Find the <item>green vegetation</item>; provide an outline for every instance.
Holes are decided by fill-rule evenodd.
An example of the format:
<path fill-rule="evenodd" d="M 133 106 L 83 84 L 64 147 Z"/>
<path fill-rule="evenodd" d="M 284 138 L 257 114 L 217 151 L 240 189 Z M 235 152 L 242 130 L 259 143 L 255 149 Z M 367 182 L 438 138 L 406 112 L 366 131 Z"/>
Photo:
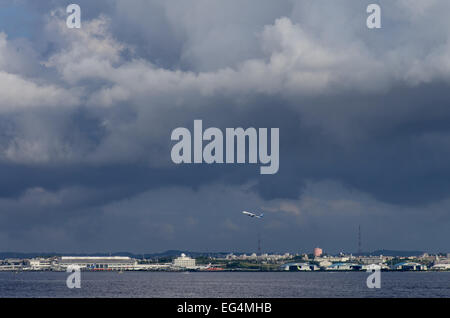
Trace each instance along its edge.
<path fill-rule="evenodd" d="M 304 256 L 298 255 L 295 256 L 289 261 L 294 262 L 310 262 L 311 258 L 310 260 L 308 256 L 308 260 L 306 260 L 302 257 Z"/>
<path fill-rule="evenodd" d="M 396 257 L 394 258 L 386 261 L 386 264 L 390 266 L 393 265 L 403 262 L 406 262 L 404 261 L 406 260 L 402 259 Z"/>
<path fill-rule="evenodd" d="M 270 264 L 253 261 L 234 260 L 232 261 L 226 261 L 224 265 L 226 269 L 234 270 L 239 269 L 244 270 L 248 270 L 269 271 L 274 271 L 279 270 L 279 264 Z"/>
<path fill-rule="evenodd" d="M 201 265 L 208 264 L 213 262 L 217 263 L 213 258 L 205 256 L 199 256 L 201 257 L 196 257 L 195 260 L 196 260 L 196 264 Z"/>
<path fill-rule="evenodd" d="M 165 256 L 167 257 L 163 257 L 155 258 L 150 260 L 150 263 L 171 263 L 175 257 L 169 256 Z"/>

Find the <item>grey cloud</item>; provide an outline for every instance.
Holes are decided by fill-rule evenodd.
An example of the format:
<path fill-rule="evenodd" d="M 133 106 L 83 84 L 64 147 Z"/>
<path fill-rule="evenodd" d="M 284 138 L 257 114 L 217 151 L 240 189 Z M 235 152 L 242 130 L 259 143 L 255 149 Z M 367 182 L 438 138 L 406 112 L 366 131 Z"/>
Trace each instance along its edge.
<path fill-rule="evenodd" d="M 417 249 L 445 250 L 449 219 L 447 214 L 448 200 L 421 208 L 403 209 L 374 200 L 371 196 L 342 186 L 334 182 L 308 182 L 303 195 L 295 199 L 264 200 L 251 190 L 251 184 L 232 187 L 214 184 L 193 190 L 185 187 L 171 187 L 152 190 L 133 197 L 115 201 L 106 205 L 79 209 L 70 213 L 52 212 L 47 207 L 57 205 L 64 196 L 77 198 L 89 194 L 85 189 L 73 189 L 65 193 L 50 193 L 42 189 L 31 189 L 15 203 L 1 202 L 5 206 L 28 209 L 27 205 L 33 205 L 36 213 L 31 226 L 7 229 L 2 228 L 2 232 L 10 246 L 23 246 L 28 241 L 26 251 L 38 248 L 94 252 L 113 245 L 116 250 L 124 249 L 136 252 L 147 250 L 155 251 L 175 248 L 190 249 L 194 246 L 201 251 L 254 251 L 257 244 L 257 232 L 261 234 L 263 250 L 268 251 L 307 251 L 314 245 L 324 246 L 328 252 L 354 252 L 358 225 L 362 224 L 364 248 L 371 250 L 389 247 L 397 249 L 409 249 L 412 241 Z M 242 206 L 249 210 L 265 212 L 265 218 L 256 221 L 241 214 Z M 434 235 L 423 241 L 429 230 L 433 229 Z M 431 216 L 424 222 L 421 215 L 430 212 Z M 406 223 L 405 217 L 412 221 Z M 57 244 L 54 237 L 59 237 Z"/>
<path fill-rule="evenodd" d="M 365 3 L 318 1 L 252 1 L 244 2 L 194 1 L 182 4 L 169 1 L 118 1 L 80 1 L 83 11 L 83 28 L 75 31 L 65 28 L 63 5 L 59 1 L 19 2 L 37 17 L 35 32 L 25 39 L 0 35 L 0 169 L 5 177 L 0 180 L 1 206 L 13 212 L 3 213 L 4 227 L 1 235 L 10 246 L 25 247 L 25 242 L 41 235 L 46 242 L 56 238 L 75 249 L 90 248 L 87 242 L 96 241 L 92 248 L 104 248 L 117 230 L 133 235 L 129 240 L 114 242 L 122 249 L 134 245 L 146 248 L 142 241 L 160 242 L 149 248 L 172 247 L 182 241 L 207 249 L 198 238 L 189 239 L 189 227 L 183 229 L 183 222 L 200 230 L 221 248 L 238 246 L 237 240 L 227 245 L 227 229 L 240 233 L 237 237 L 245 241 L 246 237 L 232 215 L 247 201 L 256 209 L 277 201 L 285 214 L 273 213 L 268 234 L 280 237 L 267 247 L 275 249 L 287 240 L 306 239 L 296 234 L 299 229 L 312 236 L 317 228 L 324 238 L 311 237 L 307 244 L 325 244 L 336 234 L 351 231 L 351 216 L 321 213 L 325 210 L 359 208 L 366 221 L 389 227 L 392 232 L 401 231 L 402 218 L 414 209 L 405 226 L 418 232 L 413 241 L 423 247 L 434 245 L 445 248 L 431 239 L 421 245 L 420 239 L 432 231 L 418 227 L 423 220 L 430 218 L 429 229 L 440 229 L 449 222 L 444 208 L 427 209 L 431 206 L 446 206 L 450 186 L 448 165 L 449 79 L 448 4 L 443 2 L 380 1 L 383 11 L 383 30 L 370 31 L 365 28 Z M 274 176 L 260 177 L 256 166 L 174 166 L 170 160 L 170 131 L 178 126 L 191 127 L 194 119 L 203 119 L 204 125 L 218 127 L 280 127 L 281 140 L 280 171 Z M 315 204 L 308 213 L 302 213 L 313 184 L 318 184 Z M 358 197 L 338 200 L 332 205 L 326 203 L 333 191 L 342 197 L 355 190 Z M 33 204 L 46 197 L 60 200 L 33 210 Z M 351 248 L 354 237 L 346 233 L 338 243 Z M 7 225 L 23 233 L 22 239 L 14 238 Z M 381 232 L 374 226 L 368 235 L 375 241 Z M 389 243 L 387 239 L 369 246 L 376 248 Z M 399 249 L 408 246 L 405 236 L 398 244 Z M 333 186 L 323 186 L 324 180 L 333 180 Z M 220 197 L 222 191 L 231 191 L 230 196 Z M 291 217 L 299 218 L 298 223 L 289 224 Z M 221 208 L 207 200 L 219 200 Z M 332 228 L 336 223 L 347 231 Z M 51 228 L 55 235 L 44 235 Z M 443 219 L 440 227 L 434 219 Z M 217 230 L 217 239 L 211 236 Z"/>

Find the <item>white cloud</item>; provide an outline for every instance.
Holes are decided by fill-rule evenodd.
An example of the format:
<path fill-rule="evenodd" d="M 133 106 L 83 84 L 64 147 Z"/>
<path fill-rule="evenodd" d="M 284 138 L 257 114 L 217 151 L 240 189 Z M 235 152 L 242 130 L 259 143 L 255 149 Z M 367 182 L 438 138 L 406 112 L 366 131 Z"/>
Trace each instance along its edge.
<path fill-rule="evenodd" d="M 6 34 L 0 32 L 0 108 L 0 112 L 9 112 L 20 111 L 32 108 L 43 107 L 64 107 L 74 105 L 80 103 L 78 91 L 63 88 L 58 84 L 50 83 L 46 83 L 39 79 L 29 78 L 26 76 L 29 68 L 36 67 L 31 60 L 35 59 L 35 54 L 30 48 L 26 48 L 23 53 L 22 47 L 11 44 L 8 40 Z"/>

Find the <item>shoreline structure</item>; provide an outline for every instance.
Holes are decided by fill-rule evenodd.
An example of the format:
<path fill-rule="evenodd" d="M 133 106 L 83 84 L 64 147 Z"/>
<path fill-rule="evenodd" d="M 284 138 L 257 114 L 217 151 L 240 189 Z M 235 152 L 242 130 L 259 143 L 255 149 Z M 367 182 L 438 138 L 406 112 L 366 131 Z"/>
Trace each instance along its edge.
<path fill-rule="evenodd" d="M 339 256 L 314 256 L 310 258 L 305 254 L 300 255 L 284 254 L 239 255 L 229 254 L 224 257 L 202 257 L 192 258 L 183 253 L 178 257 L 168 257 L 152 259 L 140 259 L 127 256 L 61 256 L 26 258 L 11 258 L 0 260 L 0 271 L 66 271 L 72 268 L 78 268 L 83 271 L 208 271 L 265 272 L 269 271 L 273 272 L 300 271 L 304 272 L 323 271 L 371 271 L 375 270 L 388 271 L 450 271 L 450 258 L 448 253 L 446 257 L 441 255 L 429 255 L 425 253 L 420 256 L 404 256 L 400 257 L 388 256 L 357 256 L 340 254 Z"/>

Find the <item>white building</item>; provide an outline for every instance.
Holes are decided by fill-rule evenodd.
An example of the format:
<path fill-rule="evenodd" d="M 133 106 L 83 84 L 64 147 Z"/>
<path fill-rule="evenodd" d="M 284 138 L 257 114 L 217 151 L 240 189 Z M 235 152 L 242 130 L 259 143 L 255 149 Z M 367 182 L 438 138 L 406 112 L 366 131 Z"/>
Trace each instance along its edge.
<path fill-rule="evenodd" d="M 369 270 L 379 270 L 386 269 L 390 268 L 386 265 L 374 264 L 369 264 L 365 265 L 362 265 L 362 270 L 366 271 Z"/>
<path fill-rule="evenodd" d="M 333 263 L 327 260 L 323 260 L 319 262 L 319 266 L 323 268 L 325 268 L 332 265 Z"/>
<path fill-rule="evenodd" d="M 187 256 L 183 253 L 182 252 L 181 256 L 173 260 L 173 265 L 174 267 L 187 268 L 195 268 L 196 264 L 194 259 Z"/>
<path fill-rule="evenodd" d="M 98 257 L 96 256 L 92 257 L 84 256 L 82 257 L 62 257 L 59 261 L 59 265 L 64 268 L 66 268 L 69 266 L 77 266 L 83 268 L 94 270 L 133 270 L 137 263 L 136 260 L 129 257 L 116 256 L 108 257 Z"/>
<path fill-rule="evenodd" d="M 34 258 L 29 260 L 29 267 L 33 270 L 47 270 L 51 269 L 52 265 L 52 260 L 47 258 Z"/>
<path fill-rule="evenodd" d="M 327 261 L 330 262 L 346 262 L 350 260 L 350 258 L 346 256 L 336 256 L 338 257 L 330 256 L 325 256 L 323 257 L 316 257 L 313 259 L 317 262 Z"/>
<path fill-rule="evenodd" d="M 430 268 L 433 270 L 450 270 L 450 263 L 441 263 L 440 264 L 436 264 Z"/>
<path fill-rule="evenodd" d="M 382 256 L 367 256 L 359 257 L 359 261 L 363 264 L 367 265 L 374 264 L 381 264 L 385 262 L 386 260 L 386 258 L 381 255 Z"/>

